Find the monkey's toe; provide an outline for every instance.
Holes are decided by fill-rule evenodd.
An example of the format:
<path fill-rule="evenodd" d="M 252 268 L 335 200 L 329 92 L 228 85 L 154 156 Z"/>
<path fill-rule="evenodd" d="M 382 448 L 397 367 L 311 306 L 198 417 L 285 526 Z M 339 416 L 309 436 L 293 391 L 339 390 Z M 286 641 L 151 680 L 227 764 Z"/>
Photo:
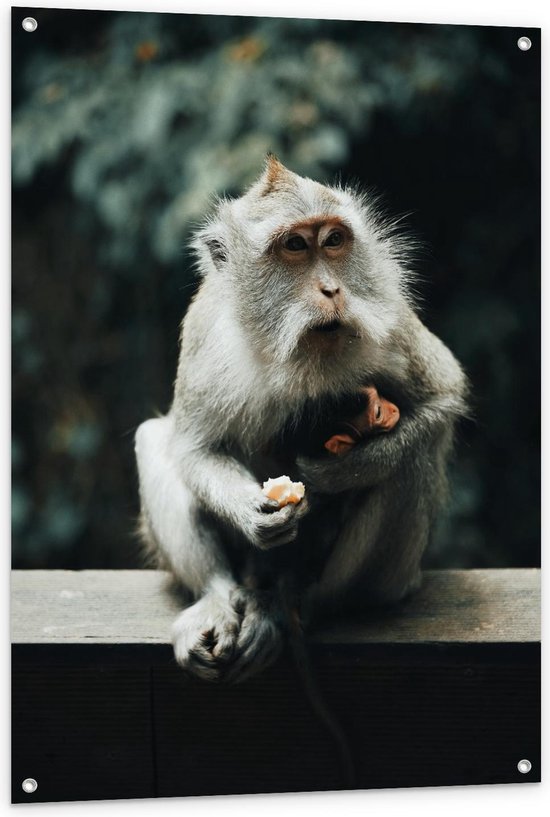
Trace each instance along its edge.
<path fill-rule="evenodd" d="M 217 641 L 214 629 L 206 629 L 201 632 L 201 637 L 202 643 L 205 649 L 212 653 L 213 649 L 216 645 Z"/>
<path fill-rule="evenodd" d="M 186 657 L 185 662 L 181 665 L 188 675 L 194 677 L 211 682 L 215 682 L 221 680 L 221 667 L 213 657 L 211 653 L 199 647 L 189 652 Z"/>
<path fill-rule="evenodd" d="M 215 641 L 212 647 L 211 652 L 212 656 L 219 661 L 226 661 L 230 659 L 235 649 L 239 629 L 237 623 L 218 631 L 213 632 Z"/>
<path fill-rule="evenodd" d="M 266 610 L 251 604 L 244 618 L 231 660 L 224 674 L 224 680 L 233 683 L 242 682 L 271 664 L 277 657 L 282 648 L 283 638 L 281 629 L 271 615 Z"/>

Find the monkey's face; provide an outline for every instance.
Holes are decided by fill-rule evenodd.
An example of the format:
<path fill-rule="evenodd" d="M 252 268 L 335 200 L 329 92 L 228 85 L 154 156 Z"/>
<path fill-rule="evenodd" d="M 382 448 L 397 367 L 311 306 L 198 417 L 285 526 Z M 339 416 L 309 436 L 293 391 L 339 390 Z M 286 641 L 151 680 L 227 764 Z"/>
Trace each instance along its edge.
<path fill-rule="evenodd" d="M 347 271 L 353 251 L 354 235 L 351 227 L 338 213 L 311 217 L 291 224 L 283 225 L 269 238 L 267 247 L 259 265 L 272 278 L 277 278 L 279 287 L 289 283 L 291 291 L 288 301 L 280 304 L 281 309 L 277 308 L 280 320 L 285 324 L 287 334 L 285 348 L 289 350 L 295 346 L 306 352 L 317 348 L 327 354 L 335 354 L 345 344 L 345 340 L 356 335 L 358 328 L 352 317 L 347 301 L 350 295 L 347 280 Z"/>
<path fill-rule="evenodd" d="M 355 352 L 359 345 L 381 345 L 395 326 L 404 302 L 403 286 L 399 279 L 399 267 L 370 212 L 360 198 L 346 190 L 326 187 L 292 173 L 272 157 L 261 179 L 241 199 L 221 204 L 217 221 L 208 226 L 210 251 L 220 275 L 220 287 L 228 286 L 227 294 L 242 326 L 248 333 L 256 347 L 281 363 L 293 358 L 334 360 Z"/>

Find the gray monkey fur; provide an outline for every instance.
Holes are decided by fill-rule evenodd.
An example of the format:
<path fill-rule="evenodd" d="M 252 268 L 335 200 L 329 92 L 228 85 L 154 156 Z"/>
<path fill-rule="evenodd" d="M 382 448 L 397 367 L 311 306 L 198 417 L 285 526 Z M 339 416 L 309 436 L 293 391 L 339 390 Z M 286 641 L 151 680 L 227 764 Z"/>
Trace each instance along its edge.
<path fill-rule="evenodd" d="M 297 588 L 305 617 L 313 624 L 323 614 L 373 603 L 396 602 L 420 585 L 420 562 L 436 513 L 446 496 L 446 465 L 452 448 L 455 420 L 466 412 L 467 379 L 452 353 L 418 319 L 409 290 L 406 247 L 380 219 L 366 197 L 348 188 L 325 186 L 290 172 L 274 157 L 269 157 L 263 175 L 240 199 L 220 201 L 212 217 L 193 239 L 202 281 L 182 324 L 181 348 L 172 407 L 166 416 L 145 421 L 135 434 L 143 536 L 149 548 L 193 598 L 175 621 L 172 634 L 176 660 L 190 673 L 209 680 L 241 681 L 273 661 L 285 640 L 276 594 L 258 576 L 257 565 L 277 583 L 277 554 L 318 549 L 326 554 L 317 575 Z M 394 430 L 357 446 L 342 457 L 295 456 L 292 476 L 305 482 L 306 499 L 277 511 L 260 489 L 264 479 L 286 473 L 269 443 L 306 404 L 357 391 L 366 382 L 390 384 L 403 415 Z M 284 241 L 292 225 L 314 218 L 338 219 L 349 228 L 349 246 L 342 258 L 319 258 L 296 269 L 287 266 L 273 250 L 274 241 Z M 316 328 L 336 318 L 342 326 L 334 333 L 319 333 Z"/>

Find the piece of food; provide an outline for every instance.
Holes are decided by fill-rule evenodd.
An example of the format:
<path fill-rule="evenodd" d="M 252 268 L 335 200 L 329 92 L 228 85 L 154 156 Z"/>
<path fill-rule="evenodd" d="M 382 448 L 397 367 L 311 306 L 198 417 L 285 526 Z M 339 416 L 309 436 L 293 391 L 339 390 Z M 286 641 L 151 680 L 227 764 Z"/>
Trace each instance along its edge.
<path fill-rule="evenodd" d="M 276 500 L 281 508 L 289 504 L 297 504 L 304 496 L 305 492 L 305 488 L 302 482 L 292 482 L 288 476 L 284 475 L 277 478 L 270 478 L 263 483 L 263 492 L 268 498 Z"/>

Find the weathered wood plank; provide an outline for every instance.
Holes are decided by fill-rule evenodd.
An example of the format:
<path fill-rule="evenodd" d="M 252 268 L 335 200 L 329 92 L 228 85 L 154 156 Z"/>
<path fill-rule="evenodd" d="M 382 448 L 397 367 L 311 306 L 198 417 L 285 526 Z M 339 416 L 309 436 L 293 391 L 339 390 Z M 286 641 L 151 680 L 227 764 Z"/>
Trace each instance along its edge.
<path fill-rule="evenodd" d="M 326 628 L 313 636 L 313 641 L 326 645 L 349 644 L 428 644 L 436 642 L 445 644 L 532 643 L 540 640 L 540 572 L 536 569 L 499 569 L 495 570 L 467 570 L 427 571 L 420 591 L 409 600 L 390 610 L 373 612 Z M 12 575 L 12 640 L 14 644 L 151 645 L 168 645 L 171 624 L 181 605 L 168 590 L 166 574 L 159 571 L 91 571 L 14 571 Z"/>

